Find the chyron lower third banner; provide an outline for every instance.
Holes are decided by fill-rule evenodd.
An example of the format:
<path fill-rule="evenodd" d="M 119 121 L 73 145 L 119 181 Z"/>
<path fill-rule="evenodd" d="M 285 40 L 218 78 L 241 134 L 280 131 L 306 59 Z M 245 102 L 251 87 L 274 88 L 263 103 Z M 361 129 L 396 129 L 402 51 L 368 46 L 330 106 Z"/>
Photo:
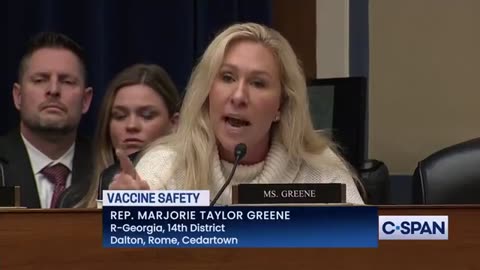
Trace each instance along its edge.
<path fill-rule="evenodd" d="M 103 246 L 107 248 L 134 248 L 201 247 L 239 247 L 262 248 L 272 247 L 277 248 L 313 248 L 317 247 L 328 248 L 378 248 L 378 212 L 376 207 L 365 206 L 355 207 L 348 206 L 290 207 L 241 207 L 237 206 L 207 207 L 202 206 L 192 207 L 149 207 L 127 206 L 103 206 Z"/>

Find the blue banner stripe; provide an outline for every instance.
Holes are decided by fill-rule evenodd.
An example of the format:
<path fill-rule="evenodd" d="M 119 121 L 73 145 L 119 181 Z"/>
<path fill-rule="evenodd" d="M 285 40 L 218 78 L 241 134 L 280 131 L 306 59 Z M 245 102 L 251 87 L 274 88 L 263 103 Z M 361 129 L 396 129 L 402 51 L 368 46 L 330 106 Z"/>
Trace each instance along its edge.
<path fill-rule="evenodd" d="M 303 247 L 312 248 L 316 247 L 333 248 L 378 248 L 378 208 L 369 206 L 361 207 L 238 207 L 226 206 L 219 207 L 103 207 L 103 247 L 156 247 L 160 248 L 169 247 L 267 247 L 290 248 Z"/>

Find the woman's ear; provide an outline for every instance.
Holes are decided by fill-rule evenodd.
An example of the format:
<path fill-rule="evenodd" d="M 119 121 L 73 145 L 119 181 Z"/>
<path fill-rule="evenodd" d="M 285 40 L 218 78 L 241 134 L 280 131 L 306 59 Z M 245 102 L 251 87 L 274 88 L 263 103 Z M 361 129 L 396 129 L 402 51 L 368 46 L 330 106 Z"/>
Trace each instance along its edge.
<path fill-rule="evenodd" d="M 277 113 L 274 119 L 274 122 L 276 122 L 280 121 L 280 111 L 277 111 Z"/>
<path fill-rule="evenodd" d="M 175 132 L 177 130 L 179 118 L 179 113 L 177 112 L 175 113 L 174 113 L 170 119 L 171 124 L 171 128 L 172 132 Z"/>

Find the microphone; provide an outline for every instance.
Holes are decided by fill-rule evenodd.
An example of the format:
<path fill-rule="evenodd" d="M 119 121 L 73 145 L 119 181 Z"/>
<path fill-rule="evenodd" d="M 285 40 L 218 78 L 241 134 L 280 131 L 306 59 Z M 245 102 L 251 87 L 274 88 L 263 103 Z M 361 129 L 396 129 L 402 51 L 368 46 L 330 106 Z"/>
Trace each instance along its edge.
<path fill-rule="evenodd" d="M 235 160 L 234 165 L 230 174 L 228 178 L 224 184 L 218 192 L 213 200 L 211 201 L 210 206 L 214 206 L 225 189 L 228 186 L 232 179 L 239 161 L 244 157 L 247 152 L 247 147 L 244 143 L 240 143 L 235 146 L 235 151 L 234 149 L 235 155 Z"/>
<path fill-rule="evenodd" d="M 4 160 L 0 158 L 0 187 L 5 187 L 6 185 L 5 174 L 4 165 L 5 161 Z"/>
<path fill-rule="evenodd" d="M 103 181 L 105 170 L 99 175 L 99 176 L 97 188 L 97 200 L 103 200 Z"/>
<path fill-rule="evenodd" d="M 107 185 L 108 190 L 108 186 L 112 181 L 114 177 L 120 170 L 120 166 L 117 161 L 115 163 L 106 168 L 100 173 L 98 181 L 97 192 L 97 200 L 103 200 L 103 194 L 104 186 Z"/>

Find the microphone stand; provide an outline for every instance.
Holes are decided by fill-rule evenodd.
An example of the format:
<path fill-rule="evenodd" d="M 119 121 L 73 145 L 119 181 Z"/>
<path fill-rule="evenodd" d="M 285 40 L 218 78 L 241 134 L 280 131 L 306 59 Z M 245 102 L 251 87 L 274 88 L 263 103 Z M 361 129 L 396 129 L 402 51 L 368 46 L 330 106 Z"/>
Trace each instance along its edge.
<path fill-rule="evenodd" d="M 241 143 L 235 146 L 235 160 L 234 165 L 230 174 L 227 180 L 221 188 L 217 193 L 214 199 L 210 202 L 210 207 L 215 205 L 219 198 L 223 193 L 225 189 L 230 183 L 233 177 L 236 170 L 236 168 L 239 162 L 245 155 L 247 151 L 247 148 L 245 144 Z"/>

